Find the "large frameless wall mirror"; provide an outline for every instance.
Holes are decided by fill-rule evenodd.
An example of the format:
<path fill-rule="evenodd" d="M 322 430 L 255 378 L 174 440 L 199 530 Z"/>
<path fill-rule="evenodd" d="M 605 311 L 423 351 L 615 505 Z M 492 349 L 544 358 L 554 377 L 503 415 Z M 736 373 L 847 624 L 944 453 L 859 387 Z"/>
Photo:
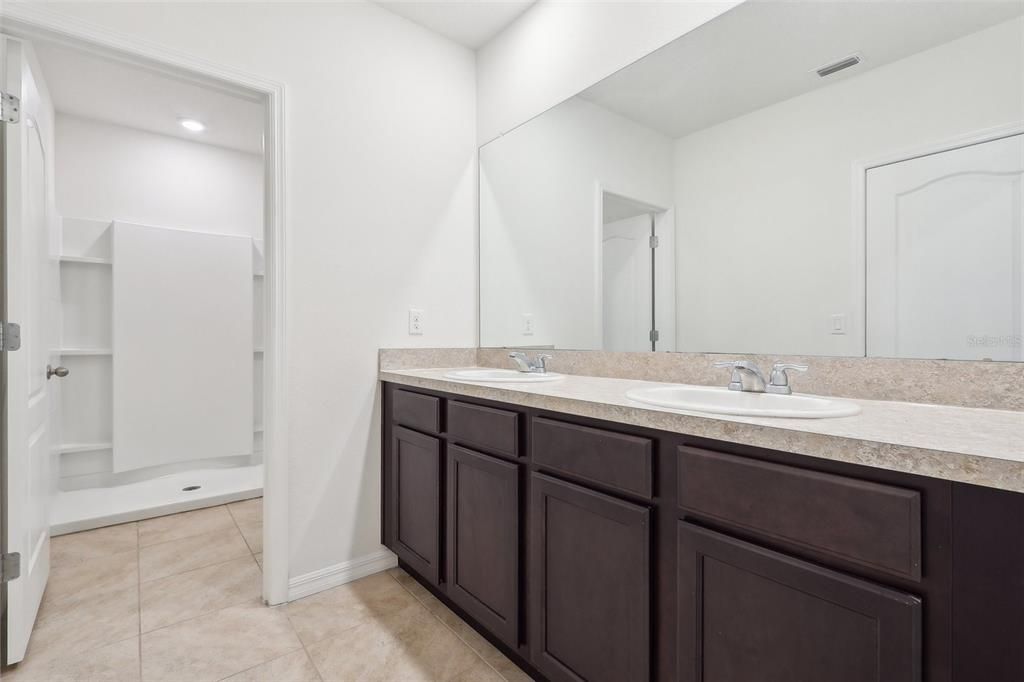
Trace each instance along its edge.
<path fill-rule="evenodd" d="M 629 351 L 669 351 L 1024 361 L 1024 212 L 1024 2 L 929 2 L 746 2 L 481 148 L 481 345 Z"/>

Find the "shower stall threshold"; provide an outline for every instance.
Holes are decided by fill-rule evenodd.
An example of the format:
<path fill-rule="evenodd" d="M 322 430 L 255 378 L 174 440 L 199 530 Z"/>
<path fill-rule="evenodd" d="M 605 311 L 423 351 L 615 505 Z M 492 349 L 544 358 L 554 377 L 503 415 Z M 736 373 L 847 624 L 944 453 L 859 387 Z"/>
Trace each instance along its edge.
<path fill-rule="evenodd" d="M 54 536 L 192 510 L 261 496 L 263 484 L 263 464 L 248 466 L 189 470 L 124 485 L 58 492 L 53 506 L 51 521 L 51 535 Z"/>

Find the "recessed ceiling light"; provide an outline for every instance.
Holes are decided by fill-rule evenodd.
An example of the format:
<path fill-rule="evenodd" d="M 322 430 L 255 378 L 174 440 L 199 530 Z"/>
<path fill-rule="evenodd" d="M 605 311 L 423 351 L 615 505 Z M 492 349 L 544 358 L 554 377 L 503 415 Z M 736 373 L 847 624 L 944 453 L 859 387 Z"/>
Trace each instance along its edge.
<path fill-rule="evenodd" d="M 184 118 L 179 120 L 180 125 L 191 132 L 203 132 L 207 127 L 201 122 L 194 119 Z"/>

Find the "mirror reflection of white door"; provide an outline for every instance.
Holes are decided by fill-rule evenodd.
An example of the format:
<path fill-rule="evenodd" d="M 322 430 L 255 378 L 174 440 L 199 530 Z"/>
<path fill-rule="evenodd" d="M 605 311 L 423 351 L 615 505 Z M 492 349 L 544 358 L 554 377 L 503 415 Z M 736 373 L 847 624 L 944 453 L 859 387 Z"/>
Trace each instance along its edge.
<path fill-rule="evenodd" d="M 866 178 L 867 298 L 867 352 L 869 356 L 961 359 L 1024 360 L 1022 341 L 1024 318 L 1024 209 L 1024 135 L 1019 134 L 869 169 Z"/>
<path fill-rule="evenodd" d="M 58 378 L 47 379 L 47 365 L 58 365 L 59 313 L 59 234 L 53 206 L 51 152 L 43 144 L 52 138 L 53 117 L 33 76 L 29 47 L 20 42 L 0 36 L 4 90 L 21 98 L 20 122 L 4 124 L 6 137 L 4 152 L 6 195 L 6 299 L 8 319 L 21 324 L 22 348 L 7 354 L 7 460 L 5 529 L 7 538 L 6 551 L 20 553 L 21 576 L 7 584 L 5 664 L 23 660 L 49 573 L 49 515 L 55 480 L 53 417 L 56 411 Z"/>
<path fill-rule="evenodd" d="M 602 303 L 603 349 L 609 351 L 648 351 L 652 349 L 650 334 L 653 327 L 653 268 L 651 244 L 652 218 L 648 213 L 604 224 L 602 239 Z"/>

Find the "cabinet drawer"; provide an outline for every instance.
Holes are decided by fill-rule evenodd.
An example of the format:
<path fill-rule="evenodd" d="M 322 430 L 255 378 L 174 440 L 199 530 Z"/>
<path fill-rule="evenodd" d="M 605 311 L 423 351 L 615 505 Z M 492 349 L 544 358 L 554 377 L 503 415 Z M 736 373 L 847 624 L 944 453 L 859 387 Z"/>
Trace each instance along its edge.
<path fill-rule="evenodd" d="M 921 499 L 918 491 L 689 447 L 678 448 L 677 494 L 680 511 L 716 520 L 877 571 L 916 581 L 921 580 Z"/>
<path fill-rule="evenodd" d="M 449 401 L 447 426 L 449 438 L 454 441 L 474 446 L 512 457 L 518 457 L 518 414 L 514 412 L 456 401 Z"/>
<path fill-rule="evenodd" d="M 440 433 L 440 398 L 404 390 L 395 390 L 393 395 L 392 410 L 392 417 L 395 422 L 418 430 L 436 433 Z"/>
<path fill-rule="evenodd" d="M 532 459 L 535 464 L 585 480 L 649 499 L 653 495 L 652 476 L 652 439 L 612 432 L 538 417 L 532 421 Z"/>

